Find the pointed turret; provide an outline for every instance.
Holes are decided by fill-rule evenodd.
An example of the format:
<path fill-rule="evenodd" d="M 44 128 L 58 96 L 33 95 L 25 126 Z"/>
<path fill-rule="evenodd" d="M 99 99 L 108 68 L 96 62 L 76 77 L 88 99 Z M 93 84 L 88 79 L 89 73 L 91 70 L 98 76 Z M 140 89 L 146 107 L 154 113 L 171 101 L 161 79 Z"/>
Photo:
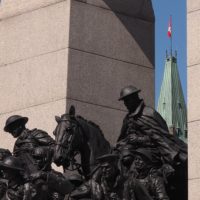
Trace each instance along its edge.
<path fill-rule="evenodd" d="M 157 109 L 158 111 L 166 121 L 169 129 L 170 133 L 176 135 L 185 142 L 187 142 L 187 111 L 182 88 L 180 80 L 179 75 L 177 64 L 177 57 L 175 52 L 175 56 L 172 55 L 168 56 L 167 54 L 166 59 L 164 73 L 160 94 L 158 102 L 158 107 Z"/>

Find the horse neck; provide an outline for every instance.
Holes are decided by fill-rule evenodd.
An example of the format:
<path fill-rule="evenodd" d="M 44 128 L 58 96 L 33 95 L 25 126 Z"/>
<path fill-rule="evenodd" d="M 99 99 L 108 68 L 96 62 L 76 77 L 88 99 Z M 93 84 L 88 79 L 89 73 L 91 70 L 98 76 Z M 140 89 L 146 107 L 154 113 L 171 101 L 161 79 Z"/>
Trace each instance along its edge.
<path fill-rule="evenodd" d="M 83 138 L 82 139 L 79 150 L 81 158 L 81 162 L 83 171 L 85 176 L 87 176 L 92 170 L 95 166 L 96 160 L 96 158 L 110 151 L 110 146 L 108 142 L 103 136 L 103 135 L 100 130 L 96 127 L 94 127 L 90 124 L 84 121 L 80 121 L 81 129 L 80 128 L 81 133 L 79 137 Z"/>
<path fill-rule="evenodd" d="M 88 144 L 86 143 L 85 143 L 80 150 L 80 154 L 81 158 L 82 169 L 84 173 L 84 175 L 88 176 L 86 175 L 90 174 L 91 170 L 91 149 L 90 149 Z"/>
<path fill-rule="evenodd" d="M 110 150 L 110 145 L 106 139 L 104 138 L 103 134 L 102 134 L 100 129 L 96 127 L 93 127 L 93 125 L 87 124 L 84 128 L 83 138 L 85 139 L 83 146 L 84 146 L 86 143 L 89 149 L 90 155 L 90 163 L 93 164 L 95 163 L 96 159 L 96 158 L 109 152 Z"/>

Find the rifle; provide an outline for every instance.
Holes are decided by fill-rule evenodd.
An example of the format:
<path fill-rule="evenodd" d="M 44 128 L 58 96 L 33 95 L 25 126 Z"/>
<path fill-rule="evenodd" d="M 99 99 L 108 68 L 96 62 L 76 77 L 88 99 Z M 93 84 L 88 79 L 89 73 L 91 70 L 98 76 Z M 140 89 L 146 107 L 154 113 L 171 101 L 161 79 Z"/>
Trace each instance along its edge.
<path fill-rule="evenodd" d="M 23 200 L 32 200 L 43 199 L 47 199 L 47 194 L 42 192 L 41 189 L 42 186 L 45 185 L 45 181 L 43 179 L 39 179 L 33 182 L 33 181 L 31 178 L 31 174 L 38 172 L 40 172 L 35 164 L 34 160 L 30 154 L 26 153 L 25 153 L 20 157 L 22 158 L 25 165 L 25 173 L 24 177 L 26 181 L 24 189 L 24 196 Z"/>
<path fill-rule="evenodd" d="M 25 177 L 24 175 L 25 181 L 26 179 L 28 183 L 30 181 L 29 176 L 33 173 L 38 171 L 38 169 L 34 162 L 34 160 L 31 156 L 31 155 L 27 153 L 24 153 L 20 156 L 21 158 L 25 168 Z"/>

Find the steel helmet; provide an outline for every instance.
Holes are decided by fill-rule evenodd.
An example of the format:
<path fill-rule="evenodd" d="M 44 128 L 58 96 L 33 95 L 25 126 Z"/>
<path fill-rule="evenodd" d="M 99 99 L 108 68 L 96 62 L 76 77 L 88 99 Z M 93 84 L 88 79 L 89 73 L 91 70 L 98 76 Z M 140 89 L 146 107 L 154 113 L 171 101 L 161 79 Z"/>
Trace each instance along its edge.
<path fill-rule="evenodd" d="M 12 125 L 16 123 L 25 125 L 27 123 L 28 119 L 27 117 L 23 117 L 19 115 L 12 115 L 14 116 L 10 116 L 6 121 L 4 129 L 5 132 L 9 132 L 11 128 Z"/>
<path fill-rule="evenodd" d="M 134 155 L 139 155 L 146 158 L 148 160 L 152 163 L 157 164 L 161 164 L 161 156 L 159 152 L 156 148 L 139 148 L 134 151 L 133 152 Z"/>
<path fill-rule="evenodd" d="M 135 87 L 131 85 L 125 87 L 121 90 L 120 95 L 119 101 L 120 100 L 122 100 L 126 97 L 130 95 L 136 93 L 138 93 L 142 90 L 135 88 L 137 87 Z"/>
<path fill-rule="evenodd" d="M 6 158 L 2 161 L 0 161 L 0 169 L 8 169 L 20 171 L 23 171 L 24 169 L 22 165 L 22 161 L 20 159 L 13 156 L 10 156 Z"/>

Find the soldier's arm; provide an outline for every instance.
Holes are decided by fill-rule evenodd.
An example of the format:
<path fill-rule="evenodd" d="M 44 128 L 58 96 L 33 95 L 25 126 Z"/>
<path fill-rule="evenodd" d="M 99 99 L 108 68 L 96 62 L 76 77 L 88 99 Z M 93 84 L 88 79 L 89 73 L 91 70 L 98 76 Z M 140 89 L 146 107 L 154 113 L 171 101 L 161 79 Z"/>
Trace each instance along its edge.
<path fill-rule="evenodd" d="M 148 146 L 152 145 L 152 143 L 151 138 L 147 135 L 138 136 L 138 135 L 134 133 L 135 134 L 130 134 L 128 137 L 128 143 L 132 144 L 143 145 Z"/>
<path fill-rule="evenodd" d="M 51 190 L 59 193 L 60 194 L 64 195 L 68 194 L 74 189 L 74 185 L 72 185 L 70 181 L 65 178 L 61 173 L 53 171 L 53 172 L 48 173 L 47 176 L 47 184 L 50 189 L 51 187 Z"/>
<path fill-rule="evenodd" d="M 136 179 L 135 178 L 133 182 L 132 180 L 131 188 L 130 192 L 131 191 L 134 193 L 135 199 L 149 200 L 153 200 L 153 199 L 150 195 L 146 188 Z M 130 195 L 133 196 L 133 194 Z"/>
<path fill-rule="evenodd" d="M 44 131 L 43 130 L 35 129 L 34 129 L 32 133 L 34 137 L 38 142 L 41 146 L 53 146 L 55 143 L 54 139 Z"/>
<path fill-rule="evenodd" d="M 120 140 L 124 139 L 125 135 L 126 137 L 127 125 L 128 115 L 124 118 L 123 122 L 119 137 L 118 136 L 117 142 L 122 141 Z"/>
<path fill-rule="evenodd" d="M 156 176 L 152 178 L 153 185 L 155 193 L 156 199 L 161 200 L 169 200 L 169 198 L 166 192 L 163 178 L 159 177 L 160 176 Z"/>

